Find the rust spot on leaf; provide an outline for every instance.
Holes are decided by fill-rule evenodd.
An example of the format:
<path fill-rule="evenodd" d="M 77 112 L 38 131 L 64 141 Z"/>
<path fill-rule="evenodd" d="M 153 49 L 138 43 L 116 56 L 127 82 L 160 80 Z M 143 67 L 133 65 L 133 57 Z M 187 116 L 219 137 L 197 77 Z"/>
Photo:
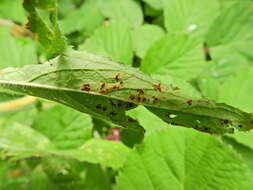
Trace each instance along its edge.
<path fill-rule="evenodd" d="M 131 100 L 135 100 L 135 96 L 134 95 L 130 95 L 129 98 Z"/>
<path fill-rule="evenodd" d="M 137 92 L 140 94 L 144 94 L 144 90 L 142 89 L 137 89 Z"/>
<path fill-rule="evenodd" d="M 105 90 L 100 90 L 99 93 L 103 94 L 107 94 L 107 91 Z"/>
<path fill-rule="evenodd" d="M 101 82 L 100 85 L 100 90 L 102 90 L 105 86 L 105 82 Z"/>
<path fill-rule="evenodd" d="M 190 107 L 191 106 L 193 102 L 192 100 L 188 100 L 187 103 Z"/>
<path fill-rule="evenodd" d="M 156 103 L 159 99 L 157 97 L 153 96 L 152 95 L 153 101 L 153 103 Z"/>
<path fill-rule="evenodd" d="M 120 75 L 121 74 L 117 73 L 114 78 L 117 82 L 120 80 Z"/>
<path fill-rule="evenodd" d="M 96 109 L 102 109 L 102 105 L 101 104 L 97 104 L 96 107 Z"/>
<path fill-rule="evenodd" d="M 81 88 L 82 91 L 90 91 L 91 89 L 90 90 L 90 85 L 88 84 L 83 84 Z"/>
<path fill-rule="evenodd" d="M 157 91 L 162 92 L 161 86 L 160 82 L 159 84 L 155 84 L 153 85 L 153 89 Z"/>

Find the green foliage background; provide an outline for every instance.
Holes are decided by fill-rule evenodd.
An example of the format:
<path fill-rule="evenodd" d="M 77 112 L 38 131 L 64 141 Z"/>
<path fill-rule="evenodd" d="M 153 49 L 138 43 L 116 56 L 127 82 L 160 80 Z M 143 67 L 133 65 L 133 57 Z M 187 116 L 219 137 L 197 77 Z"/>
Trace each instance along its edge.
<path fill-rule="evenodd" d="M 171 190 L 190 189 L 251 190 L 253 185 L 253 132 L 235 132 L 235 134 L 211 135 L 191 129 L 171 125 L 155 115 L 155 111 L 141 105 L 126 112 L 129 118 L 136 119 L 145 130 L 144 140 L 140 144 L 141 134 L 135 131 L 122 128 L 123 125 L 130 125 L 124 119 L 116 124 L 106 121 L 106 117 L 97 118 L 47 100 L 26 97 L 3 90 L 0 93 L 0 190 L 21 189 L 88 190 L 143 190 Z M 236 107 L 246 112 L 253 112 L 253 68 L 252 64 L 253 56 L 252 50 L 253 46 L 253 2 L 249 0 L 81 0 L 59 0 L 57 5 L 58 17 L 58 25 L 44 7 L 51 9 L 56 1 L 48 0 L 38 5 L 37 13 L 45 23 L 44 35 L 34 35 L 25 29 L 28 14 L 22 6 L 22 0 L 0 0 L 0 78 L 3 73 L 16 71 L 13 67 L 27 66 L 27 76 L 36 73 L 34 68 L 43 68 L 42 63 L 54 57 L 65 47 L 65 37 L 58 35 L 60 29 L 66 38 L 66 42 L 74 49 L 108 57 L 116 62 L 137 68 L 163 83 L 179 87 L 181 92 L 195 98 L 207 98 Z M 122 141 L 111 141 L 107 140 L 114 128 L 119 128 Z M 37 34 L 38 27 L 31 30 Z M 48 36 L 53 43 L 47 43 Z M 68 83 L 68 78 L 64 78 L 64 82 Z M 24 77 L 19 70 L 20 78 Z"/>

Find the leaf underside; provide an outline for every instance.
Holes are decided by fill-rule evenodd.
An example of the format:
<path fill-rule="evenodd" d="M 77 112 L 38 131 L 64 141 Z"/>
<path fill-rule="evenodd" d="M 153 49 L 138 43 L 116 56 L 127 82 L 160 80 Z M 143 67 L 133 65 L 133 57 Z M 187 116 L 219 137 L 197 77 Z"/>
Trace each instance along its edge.
<path fill-rule="evenodd" d="M 68 51 L 62 55 L 41 65 L 28 65 L 21 68 L 8 68 L 2 71 L 4 74 L 0 75 L 0 87 L 4 89 L 52 100 L 74 108 L 75 109 L 93 116 L 111 121 L 116 124 L 131 129 L 138 130 L 142 129 L 138 123 L 125 115 L 125 111 L 135 108 L 138 105 L 143 105 L 158 116 L 168 123 L 193 128 L 204 132 L 221 134 L 231 132 L 235 129 L 244 131 L 252 129 L 252 115 L 241 111 L 233 107 L 206 99 L 194 99 L 181 94 L 176 86 L 162 84 L 141 72 L 138 69 L 111 61 L 109 58 L 98 56 L 84 52 Z"/>

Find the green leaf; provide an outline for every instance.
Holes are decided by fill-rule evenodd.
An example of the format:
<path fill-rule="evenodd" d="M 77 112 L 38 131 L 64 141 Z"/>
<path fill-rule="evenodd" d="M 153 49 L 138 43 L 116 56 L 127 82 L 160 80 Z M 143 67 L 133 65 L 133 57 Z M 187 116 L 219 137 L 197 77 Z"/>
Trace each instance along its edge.
<path fill-rule="evenodd" d="M 85 189 L 100 190 L 110 190 L 112 189 L 109 177 L 105 170 L 100 167 L 102 166 L 96 165 L 90 165 L 88 168 L 85 181 Z"/>
<path fill-rule="evenodd" d="M 163 8 L 164 3 L 162 3 L 166 0 L 142 0 L 145 2 L 150 6 L 155 9 L 160 10 Z"/>
<path fill-rule="evenodd" d="M 219 12 L 219 4 L 217 0 L 200 0 L 202 1 L 196 0 L 169 0 L 164 3 L 165 9 L 164 7 L 165 25 L 167 30 L 174 33 L 185 34 L 191 34 L 195 36 L 203 36 L 206 32 L 210 23 L 212 22 Z"/>
<path fill-rule="evenodd" d="M 155 131 L 163 129 L 167 127 L 169 127 L 169 125 L 162 120 L 157 116 L 151 112 L 143 106 L 139 106 L 136 108 L 128 111 L 127 114 L 134 119 L 136 119 L 145 130 L 147 135 Z"/>
<path fill-rule="evenodd" d="M 253 175 L 253 162 L 252 158 L 253 156 L 253 152 L 251 148 L 249 148 L 246 144 L 246 146 L 240 143 L 239 142 L 241 141 L 236 142 L 238 141 L 234 139 L 226 136 L 224 136 L 223 139 L 224 142 L 229 144 L 233 146 L 233 147 L 242 157 L 243 161 L 245 161 L 245 162 L 249 168 L 250 170 L 251 175 Z"/>
<path fill-rule="evenodd" d="M 47 158 L 52 156 L 56 156 L 67 159 L 72 159 L 83 162 L 96 163 L 102 164 L 103 166 L 115 168 L 115 169 L 121 167 L 125 161 L 126 157 L 130 150 L 129 148 L 124 145 L 120 142 L 104 140 L 100 139 L 92 139 L 86 142 L 82 145 L 80 147 L 66 150 L 63 150 L 56 147 L 55 144 L 46 137 L 40 133 L 29 127 L 24 126 L 16 123 L 12 123 L 11 125 L 5 126 L 1 126 L 0 131 L 0 149 L 7 151 L 9 154 L 14 156 L 19 159 L 24 158 L 38 156 Z"/>
<path fill-rule="evenodd" d="M 22 24 L 23 24 L 27 21 L 26 17 L 25 12 L 22 6 L 22 1 L 18 0 L 1 0 L 0 3 L 0 18 L 3 18 L 13 20 Z"/>
<path fill-rule="evenodd" d="M 130 64 L 132 63 L 133 53 L 133 49 L 132 45 L 130 28 L 128 26 L 125 22 L 113 22 L 111 23 L 103 26 L 97 29 L 97 30 L 91 38 L 87 40 L 84 44 L 79 47 L 79 50 L 85 50 L 89 52 L 106 56 L 111 57 L 113 60 L 125 63 L 126 64 Z"/>
<path fill-rule="evenodd" d="M 243 41 L 231 43 L 227 45 L 221 45 L 210 49 L 210 51 L 212 59 L 212 63 L 210 64 L 210 68 L 206 70 L 203 76 L 207 76 L 208 75 L 211 77 L 218 79 L 222 82 L 222 81 L 226 80 L 240 70 L 248 68 L 250 66 L 253 59 L 253 55 L 250 49 L 253 48 L 253 41 L 251 40 L 246 40 L 248 41 Z"/>
<path fill-rule="evenodd" d="M 56 187 L 58 186 L 51 181 L 45 173 L 40 165 L 34 168 L 30 168 L 24 161 L 19 161 L 19 163 L 14 164 L 16 163 L 8 162 L 7 160 L 3 161 L 1 159 L 0 164 L 0 173 L 3 175 L 0 175 L 0 188 L 3 190 L 13 190 L 17 189 L 22 190 L 30 190 L 34 189 L 39 190 L 46 190 L 44 189 L 53 190 L 60 190 L 60 188 Z"/>
<path fill-rule="evenodd" d="M 241 1 L 237 3 L 228 8 L 223 10 L 221 14 L 215 20 L 211 26 L 206 36 L 206 40 L 209 47 L 211 47 L 219 45 L 223 45 L 236 41 L 247 40 L 252 39 L 252 35 L 251 35 L 253 28 L 251 22 L 253 18 L 253 14 L 252 13 L 253 9 L 251 1 L 245 1 L 241 2 Z"/>
<path fill-rule="evenodd" d="M 100 0 L 100 7 L 103 15 L 113 20 L 122 20 L 126 21 L 129 25 L 133 27 L 137 27 L 141 25 L 143 21 L 143 16 L 142 11 L 140 5 L 136 1 L 130 0 L 109 0 L 103 1 L 105 0 Z"/>
<path fill-rule="evenodd" d="M 234 151 L 220 142 L 210 135 L 200 133 L 189 129 L 177 128 L 168 128 L 167 130 L 163 130 L 152 134 L 146 137 L 143 145 L 138 147 L 132 152 L 129 155 L 124 167 L 120 171 L 117 181 L 117 190 L 131 190 L 140 189 L 153 190 L 164 189 L 162 190 L 180 189 L 195 190 L 193 189 L 206 190 L 220 189 L 224 190 L 251 189 L 252 182 L 250 180 L 248 170 Z"/>
<path fill-rule="evenodd" d="M 45 150 L 49 152 L 54 149 L 54 145 L 46 137 L 32 129 L 28 127 L 26 127 L 17 123 L 12 123 L 11 125 L 5 126 L 1 126 L 0 131 L 0 149 L 3 149 L 9 152 L 13 155 L 20 157 L 18 158 L 23 158 L 33 156 L 40 153 L 40 154 L 44 154 Z"/>
<path fill-rule="evenodd" d="M 85 1 L 85 2 L 79 9 L 75 9 L 68 14 L 66 16 L 64 19 L 60 20 L 59 24 L 60 24 L 62 31 L 63 29 L 64 34 L 69 34 L 73 32 L 78 31 L 84 32 L 88 35 L 91 35 L 97 27 L 98 28 L 103 23 L 104 19 L 104 18 L 100 11 L 98 4 L 98 0 L 88 0 L 90 1 Z M 75 22 L 72 21 L 74 20 Z"/>
<path fill-rule="evenodd" d="M 45 0 L 47 1 L 41 0 L 38 1 L 34 0 L 25 0 L 23 4 L 24 7 L 29 14 L 27 27 L 29 27 L 31 31 L 35 33 L 37 36 L 38 41 L 48 50 L 52 53 L 57 53 L 55 54 L 62 53 L 66 48 L 66 44 L 64 36 L 61 34 L 57 21 L 57 9 L 56 4 L 57 4 L 56 0 Z M 36 8 L 44 9 L 49 12 L 51 28 L 49 27 L 43 19 L 38 15 L 38 10 L 37 12 Z"/>
<path fill-rule="evenodd" d="M 243 145 L 249 147 L 253 152 L 253 133 L 251 132 L 246 133 L 238 132 L 232 135 L 229 135 L 229 137 L 230 137 L 237 141 L 238 143 L 243 144 Z"/>
<path fill-rule="evenodd" d="M 14 66 L 12 67 L 22 66 L 26 64 L 36 64 L 37 62 L 36 49 L 36 44 L 31 39 L 27 38 L 16 38 L 12 36 L 10 32 L 11 32 L 9 28 L 5 27 L 0 27 L 0 45 L 5 48 L 1 48 L 0 55 L 0 70 L 2 69 L 6 67 L 9 67 Z M 1 71 L 0 71 L 0 75 L 1 75 Z"/>
<path fill-rule="evenodd" d="M 87 115 L 76 111 L 67 107 L 61 106 L 55 106 L 45 110 L 36 115 L 32 127 L 43 134 L 53 142 L 57 147 L 61 149 L 65 149 L 76 148 L 85 143 L 85 141 L 91 138 L 92 134 L 92 125 L 91 118 Z M 51 129 L 53 125 L 53 130 Z"/>
<path fill-rule="evenodd" d="M 253 96 L 253 90 L 251 86 L 252 86 L 253 80 L 253 71 L 252 67 L 248 67 L 248 68 L 238 70 L 238 72 L 231 76 L 231 77 L 221 84 L 216 80 L 211 78 L 205 78 L 199 79 L 199 86 L 206 96 L 207 97 L 211 98 L 220 102 L 223 102 L 237 107 L 245 111 L 248 111 L 253 110 L 253 103 L 251 100 Z"/>
<path fill-rule="evenodd" d="M 148 49 L 151 45 L 162 37 L 165 33 L 163 29 L 157 25 L 145 24 L 135 29 L 132 33 L 133 44 L 134 50 L 139 57 L 143 58 L 145 55 Z"/>
<path fill-rule="evenodd" d="M 170 75 L 176 78 L 190 79 L 191 78 L 198 75 L 207 65 L 204 61 L 204 56 L 201 43 L 199 43 L 197 39 L 189 37 L 188 35 L 180 35 L 168 34 L 161 39 L 153 44 L 148 50 L 141 64 L 141 69 L 145 72 L 155 74 L 166 75 Z"/>
<path fill-rule="evenodd" d="M 195 128 L 202 131 L 213 133 L 219 133 L 232 132 L 234 127 L 240 130 L 248 130 L 252 129 L 252 115 L 241 111 L 228 105 L 222 104 L 206 99 L 197 99 L 181 94 L 174 86 L 162 84 L 146 75 L 134 68 L 114 62 L 106 58 L 97 56 L 83 52 L 71 51 L 44 64 L 30 66 L 26 66 L 20 69 L 7 69 L 3 71 L 7 74 L 1 76 L 0 83 L 1 88 L 44 98 L 58 102 L 74 108 L 82 112 L 87 113 L 95 117 L 111 121 L 114 123 L 132 130 L 142 131 L 139 124 L 125 115 L 125 111 L 135 108 L 138 105 L 143 105 L 156 114 L 166 122 L 182 126 Z"/>
<path fill-rule="evenodd" d="M 63 151 L 59 152 L 62 155 L 64 155 L 71 158 L 74 158 L 80 161 L 84 161 L 95 164 L 100 164 L 103 166 L 111 167 L 115 169 L 122 167 L 125 161 L 127 156 L 129 153 L 131 149 L 130 149 L 122 143 L 120 142 L 106 140 L 98 139 L 92 139 L 88 141 L 83 145 L 77 149 Z"/>

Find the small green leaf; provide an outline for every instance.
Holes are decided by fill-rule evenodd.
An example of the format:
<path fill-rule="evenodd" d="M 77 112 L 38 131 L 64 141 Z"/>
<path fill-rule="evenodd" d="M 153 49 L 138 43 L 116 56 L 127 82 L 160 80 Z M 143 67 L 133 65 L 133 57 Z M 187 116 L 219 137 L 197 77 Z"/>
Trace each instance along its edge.
<path fill-rule="evenodd" d="M 148 49 L 151 45 L 162 37 L 165 33 L 163 29 L 157 25 L 145 24 L 135 29 L 132 33 L 133 42 L 134 50 L 139 57 L 143 58 L 145 55 Z"/>
<path fill-rule="evenodd" d="M 215 189 L 230 190 L 236 190 L 240 189 L 247 190 L 251 189 L 252 183 L 250 179 L 248 170 L 242 162 L 237 154 L 230 148 L 226 146 L 210 135 L 200 133 L 191 129 L 177 128 L 169 128 L 151 134 L 145 138 L 143 145 L 137 147 L 134 151 L 130 153 L 124 166 L 120 171 L 119 175 L 117 178 L 117 190 L 134 190 L 138 189 L 155 190 L 175 190 L 182 189 L 193 190 L 197 189 L 202 190 L 211 190 Z"/>
<path fill-rule="evenodd" d="M 79 50 L 85 50 L 92 53 L 103 55 L 109 57 L 110 57 L 115 61 L 117 61 L 122 62 L 126 64 L 132 64 L 133 50 L 131 38 L 131 34 L 129 26 L 124 22 L 120 21 L 116 22 L 116 21 L 106 25 L 105 25 L 97 29 L 97 30 L 91 38 L 87 40 L 84 44 L 79 47 Z"/>
<path fill-rule="evenodd" d="M 20 158 L 31 157 L 29 156 L 34 156 L 37 154 L 42 154 L 47 153 L 54 149 L 54 145 L 51 143 L 49 139 L 29 127 L 26 127 L 17 123 L 11 123 L 13 124 L 1 126 L 0 131 L 0 149 L 4 149 L 6 151 L 10 152 L 11 154 Z M 44 151 L 46 150 L 47 152 Z"/>
<path fill-rule="evenodd" d="M 140 5 L 136 1 L 130 0 L 109 0 L 103 1 L 105 0 L 100 0 L 100 7 L 102 12 L 104 16 L 109 18 L 113 20 L 122 20 L 126 21 L 129 25 L 133 27 L 137 27 L 141 25 L 143 21 L 143 16 L 142 11 Z"/>
<path fill-rule="evenodd" d="M 167 127 L 169 127 L 169 125 L 162 120 L 157 116 L 155 115 L 143 106 L 138 106 L 137 108 L 130 110 L 127 113 L 127 115 L 131 116 L 134 120 L 135 118 L 145 130 L 147 135 L 155 131 L 163 129 Z"/>
<path fill-rule="evenodd" d="M 63 29 L 64 34 L 69 34 L 76 31 L 84 32 L 87 35 L 91 35 L 94 31 L 97 28 L 103 24 L 104 18 L 100 11 L 98 4 L 98 0 L 88 0 L 78 9 L 74 9 L 74 10 L 67 14 L 65 18 L 59 21 L 62 31 Z M 72 21 L 74 20 L 75 22 Z"/>
<path fill-rule="evenodd" d="M 221 14 L 215 19 L 208 32 L 206 36 L 206 40 L 209 47 L 211 47 L 219 45 L 223 45 L 236 41 L 253 39 L 251 34 L 253 30 L 253 27 L 251 22 L 253 17 L 252 13 L 253 9 L 252 2 L 250 1 L 245 1 L 241 2 L 241 1 L 235 4 L 234 4 L 230 7 L 223 10 Z"/>
<path fill-rule="evenodd" d="M 184 33 L 185 34 L 191 34 L 195 36 L 199 36 L 202 37 L 206 32 L 210 23 L 212 22 L 219 12 L 219 4 L 217 0 L 200 0 L 202 1 L 196 0 L 169 0 L 164 2 L 165 6 L 164 10 L 165 22 L 166 29 L 170 32 L 180 34 Z"/>
<path fill-rule="evenodd" d="M 32 127 L 43 134 L 53 142 L 58 148 L 63 149 L 77 148 L 81 145 L 86 141 L 91 138 L 92 134 L 92 125 L 91 118 L 87 115 L 76 111 L 67 107 L 61 106 L 55 106 L 45 110 L 41 112 L 35 116 L 34 121 Z M 51 129 L 53 125 L 53 130 Z"/>
<path fill-rule="evenodd" d="M 24 37 L 19 38 L 15 38 L 15 37 L 11 35 L 11 31 L 9 28 L 5 27 L 0 27 L 0 42 L 1 46 L 6 48 L 1 48 L 0 55 L 0 70 L 2 69 L 6 67 L 12 67 L 22 66 L 26 64 L 36 64 L 37 62 L 36 50 L 36 46 L 35 42 L 28 38 L 22 38 Z M 1 75 L 1 71 L 0 71 L 0 75 Z"/>
<path fill-rule="evenodd" d="M 129 153 L 131 149 L 130 149 L 122 143 L 120 142 L 106 140 L 98 139 L 91 139 L 79 148 L 74 150 L 69 150 L 58 152 L 62 155 L 64 155 L 70 158 L 74 158 L 80 161 L 83 161 L 95 164 L 99 163 L 100 164 L 104 166 L 111 167 L 115 169 L 122 167 L 125 161 L 127 156 Z"/>
<path fill-rule="evenodd" d="M 238 132 L 232 135 L 229 135 L 229 137 L 230 137 L 237 141 L 238 143 L 243 144 L 243 145 L 249 147 L 253 152 L 253 135 L 252 131 L 247 133 Z"/>
<path fill-rule="evenodd" d="M 204 61 L 204 56 L 201 43 L 199 43 L 197 39 L 189 37 L 188 35 L 180 35 L 168 34 L 162 38 L 158 41 L 153 44 L 148 50 L 141 64 L 141 69 L 145 72 L 152 74 L 168 75 L 168 74 L 177 78 L 189 79 L 199 74 L 207 65 Z"/>
<path fill-rule="evenodd" d="M 27 20 L 26 16 L 25 11 L 22 6 L 22 1 L 18 0 L 1 0 L 0 3 L 0 18 L 9 19 L 18 22 L 24 25 Z"/>

